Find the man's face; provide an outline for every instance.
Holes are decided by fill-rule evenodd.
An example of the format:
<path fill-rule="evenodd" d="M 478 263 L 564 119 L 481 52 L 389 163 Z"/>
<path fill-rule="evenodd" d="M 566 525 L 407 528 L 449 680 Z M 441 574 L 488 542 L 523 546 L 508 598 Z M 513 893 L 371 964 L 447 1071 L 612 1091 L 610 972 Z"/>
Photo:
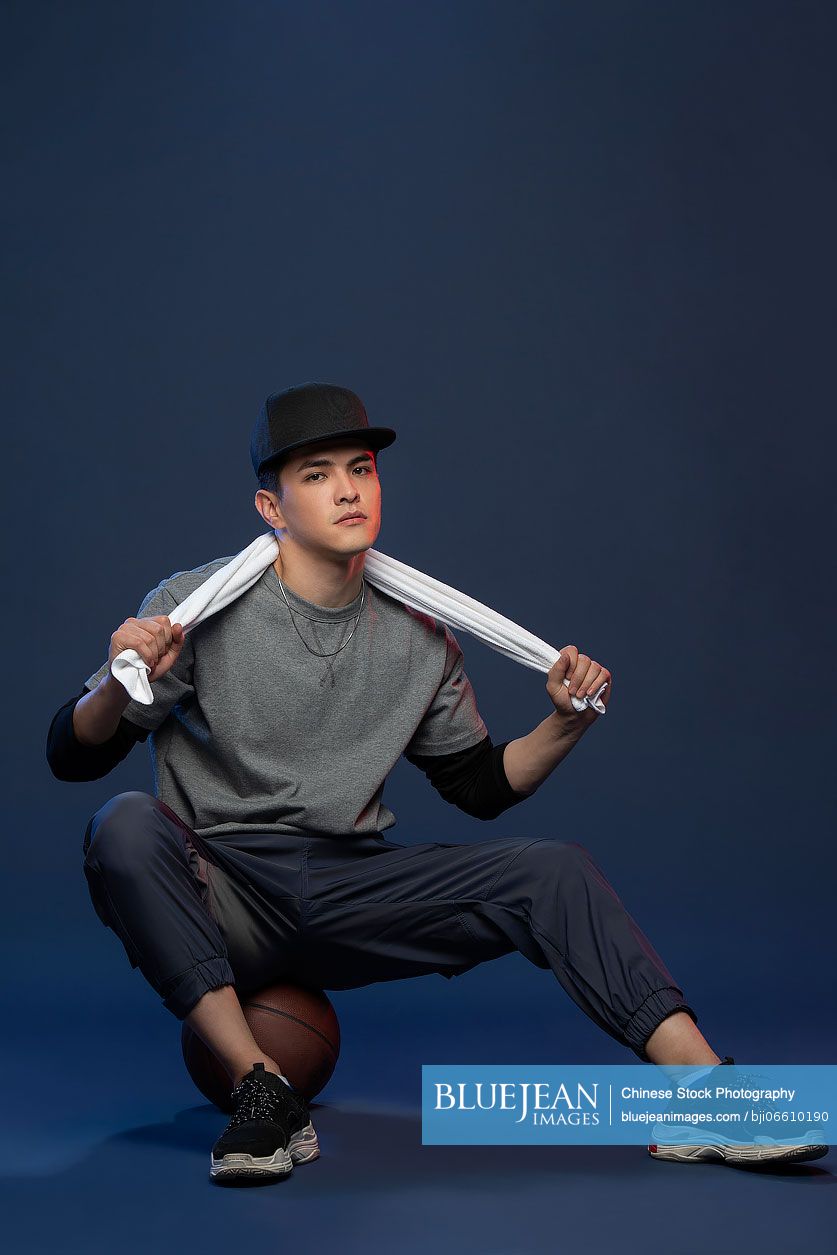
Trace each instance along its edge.
<path fill-rule="evenodd" d="M 269 521 L 273 527 L 304 546 L 322 551 L 351 555 L 365 550 L 373 545 L 380 529 L 381 513 L 381 493 L 374 451 L 360 438 L 332 443 L 314 443 L 295 450 L 281 464 L 279 482 L 283 491 L 281 501 L 276 498 L 276 516 Z M 344 515 L 358 512 L 365 516 L 353 522 L 339 522 Z"/>

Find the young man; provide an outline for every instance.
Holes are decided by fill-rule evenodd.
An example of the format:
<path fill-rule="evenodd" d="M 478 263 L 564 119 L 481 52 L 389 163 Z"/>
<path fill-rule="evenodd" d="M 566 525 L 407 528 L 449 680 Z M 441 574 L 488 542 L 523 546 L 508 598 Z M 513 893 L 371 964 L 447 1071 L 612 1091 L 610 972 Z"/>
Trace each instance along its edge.
<path fill-rule="evenodd" d="M 423 771 L 445 800 L 480 818 L 492 819 L 534 793 L 598 717 L 593 709 L 576 712 L 570 699 L 612 684 L 609 670 L 568 644 L 546 679 L 552 711 L 527 735 L 495 746 L 479 713 L 458 643 L 447 626 L 367 584 L 363 562 L 381 527 L 381 490 L 376 456 L 396 439 L 392 428 L 370 427 L 361 399 L 346 388 L 309 382 L 268 397 L 251 435 L 251 459 L 260 484 L 254 505 L 279 541 L 280 556 L 245 593 L 185 635 L 168 614 L 233 554 L 165 578 L 112 635 L 108 659 L 52 718 L 46 754 L 54 775 L 68 781 L 100 778 L 150 735 L 156 793 L 120 793 L 95 812 L 84 835 L 84 869 L 95 910 L 176 1017 L 185 1020 L 228 1068 L 234 1116 L 212 1149 L 210 1175 L 221 1182 L 284 1174 L 320 1153 L 306 1102 L 252 1038 L 237 998 L 281 978 L 332 991 L 434 972 L 450 977 L 517 949 L 539 967 L 550 968 L 566 992 L 595 1023 L 646 1061 L 695 1066 L 697 1077 L 724 1063 L 705 1041 L 681 990 L 584 847 L 554 836 L 401 846 L 382 835 L 396 820 L 382 799 L 386 778 L 402 754 Z M 151 706 L 131 699 L 109 671 L 114 657 L 130 647 L 150 666 Z M 680 1157 L 691 1162 L 718 1149 L 692 1143 Z M 814 1158 L 828 1148 L 797 1145 L 793 1158 Z"/>

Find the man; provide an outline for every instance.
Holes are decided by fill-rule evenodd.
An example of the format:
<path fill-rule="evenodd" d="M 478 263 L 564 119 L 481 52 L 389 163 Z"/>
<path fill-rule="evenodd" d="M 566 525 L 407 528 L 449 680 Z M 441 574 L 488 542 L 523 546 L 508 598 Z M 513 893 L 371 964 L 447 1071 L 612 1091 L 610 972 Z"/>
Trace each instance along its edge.
<path fill-rule="evenodd" d="M 100 778 L 150 734 L 156 793 L 128 792 L 111 799 L 90 819 L 84 838 L 84 869 L 95 908 L 172 1013 L 189 1024 L 230 1072 L 233 1118 L 212 1149 L 210 1173 L 218 1182 L 284 1174 L 320 1153 L 306 1102 L 252 1038 L 237 996 L 282 978 L 325 989 L 343 989 L 433 972 L 451 976 L 516 949 L 555 977 L 587 1016 L 645 1061 L 694 1066 L 697 1077 L 724 1063 L 705 1041 L 678 986 L 583 846 L 548 837 L 402 846 L 382 836 L 396 819 L 382 799 L 386 778 L 402 754 L 425 773 L 444 799 L 487 820 L 532 795 L 599 716 L 588 707 L 578 714 L 571 701 L 608 684 L 603 701 L 612 697 L 612 674 L 573 645 L 564 646 L 545 683 L 552 710 L 528 735 L 495 746 L 479 713 L 458 643 L 446 625 L 367 585 L 363 562 L 381 527 L 378 453 L 396 439 L 392 428 L 371 427 L 359 396 L 345 388 L 309 382 L 268 397 L 251 436 L 251 459 L 260 484 L 254 504 L 279 541 L 280 556 L 244 594 L 187 634 L 169 613 L 233 555 L 167 577 L 112 635 L 108 659 L 53 717 L 46 752 L 54 775 L 67 780 Z M 154 698 L 150 706 L 131 699 L 109 670 L 114 657 L 131 647 L 147 662 Z M 828 1148 L 796 1146 L 795 1157 L 814 1157 Z"/>

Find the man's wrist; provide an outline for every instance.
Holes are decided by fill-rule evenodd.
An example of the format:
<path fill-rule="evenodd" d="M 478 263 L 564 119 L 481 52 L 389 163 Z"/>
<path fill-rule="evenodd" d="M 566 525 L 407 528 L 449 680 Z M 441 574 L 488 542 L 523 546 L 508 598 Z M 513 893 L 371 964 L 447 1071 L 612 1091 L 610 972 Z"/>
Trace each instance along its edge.
<path fill-rule="evenodd" d="M 101 700 L 103 704 L 121 713 L 131 700 L 130 696 L 124 686 L 113 676 L 112 672 L 108 671 L 106 675 L 101 681 L 94 692 L 101 695 Z"/>
<path fill-rule="evenodd" d="M 91 690 L 76 703 L 72 713 L 72 724 L 75 738 L 81 745 L 98 745 L 109 739 L 115 732 L 123 712 L 131 699 L 124 687 L 108 672 L 95 688 Z"/>
<path fill-rule="evenodd" d="M 554 710 L 545 721 L 548 726 L 550 735 L 556 742 L 576 744 L 590 725 L 573 722 L 571 724 L 559 711 Z"/>
<path fill-rule="evenodd" d="M 584 729 L 566 725 L 557 711 L 552 712 L 530 734 L 507 743 L 503 758 L 503 765 L 508 782 L 514 791 L 529 796 L 534 792 L 572 749 L 583 733 Z"/>

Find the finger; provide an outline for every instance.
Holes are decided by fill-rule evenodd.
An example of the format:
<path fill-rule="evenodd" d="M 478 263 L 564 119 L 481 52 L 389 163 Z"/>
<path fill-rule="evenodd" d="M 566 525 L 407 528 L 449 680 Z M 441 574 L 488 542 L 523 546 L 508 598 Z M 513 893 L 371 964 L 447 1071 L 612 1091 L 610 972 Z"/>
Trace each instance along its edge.
<path fill-rule="evenodd" d="M 563 676 L 570 673 L 574 667 L 576 663 L 578 655 L 578 651 L 576 647 L 572 645 L 566 645 L 560 648 L 558 660 L 552 665 L 556 676 Z"/>
<path fill-rule="evenodd" d="M 153 669 L 159 659 L 156 643 L 145 632 L 124 632 L 117 643 L 119 653 L 129 649 L 137 653 L 146 665 Z"/>
<path fill-rule="evenodd" d="M 154 630 L 162 644 L 163 653 L 166 651 L 172 640 L 172 626 L 168 616 L 152 616 L 150 620 L 155 626 Z"/>
<path fill-rule="evenodd" d="M 171 622 L 164 624 L 154 623 L 154 631 L 159 651 L 159 656 L 160 660 L 177 652 L 181 642 L 175 639 Z"/>
<path fill-rule="evenodd" d="M 570 683 L 569 692 L 571 696 L 576 695 L 580 685 L 582 684 L 590 668 L 591 660 L 588 656 L 579 653 L 576 664 L 570 677 Z"/>
<path fill-rule="evenodd" d="M 604 667 L 601 674 L 589 689 L 589 696 L 601 702 L 606 706 L 610 698 L 612 690 L 612 674 Z"/>
<path fill-rule="evenodd" d="M 133 639 L 141 642 L 146 650 L 150 652 L 154 663 L 158 660 L 161 654 L 166 652 L 165 645 L 161 643 L 160 637 L 150 627 L 148 622 L 137 621 L 132 629 Z M 143 654 L 147 661 L 147 655 Z"/>
<path fill-rule="evenodd" d="M 580 699 L 584 699 L 587 695 L 595 692 L 598 685 L 601 681 L 604 669 L 592 659 L 587 673 L 579 685 L 577 695 Z"/>
<path fill-rule="evenodd" d="M 553 703 L 561 702 L 561 708 L 565 710 L 568 703 L 561 695 L 567 683 L 566 674 L 573 664 L 574 658 L 577 653 L 574 646 L 564 646 L 559 652 L 559 656 L 552 665 L 547 676 L 546 685 L 547 691 Z"/>

